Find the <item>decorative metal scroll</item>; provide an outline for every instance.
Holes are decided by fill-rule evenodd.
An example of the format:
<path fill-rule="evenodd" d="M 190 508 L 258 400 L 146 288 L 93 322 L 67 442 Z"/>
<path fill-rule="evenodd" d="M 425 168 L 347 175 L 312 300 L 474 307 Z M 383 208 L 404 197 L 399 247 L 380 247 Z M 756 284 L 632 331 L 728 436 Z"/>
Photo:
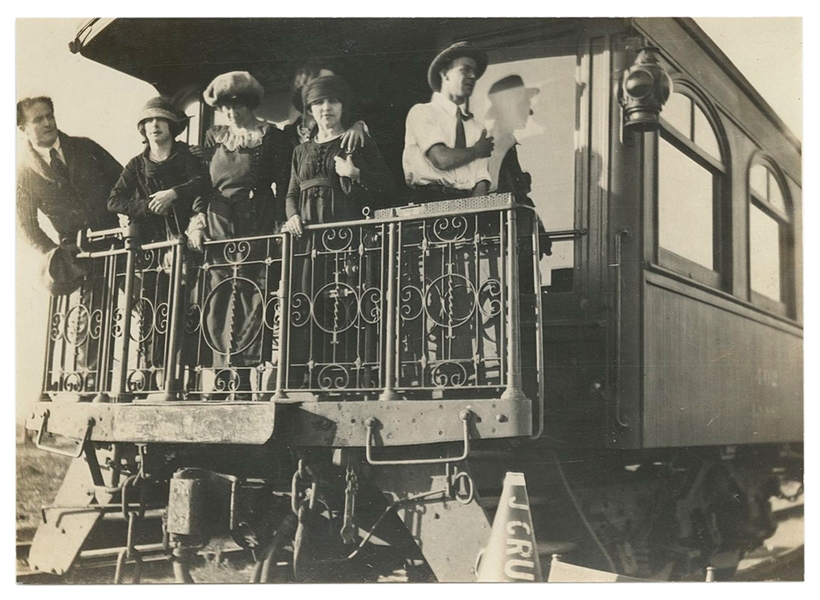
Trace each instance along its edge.
<path fill-rule="evenodd" d="M 49 325 L 44 378 L 44 392 L 55 398 L 63 394 L 76 394 L 89 399 L 109 389 L 111 380 L 111 347 L 115 333 L 115 325 L 110 319 L 118 311 L 116 276 L 117 269 L 123 270 L 125 263 L 124 254 L 84 260 L 80 263 L 86 272 L 86 276 L 80 288 L 69 295 L 51 297 L 49 312 Z"/>
<path fill-rule="evenodd" d="M 165 368 L 172 297 L 172 248 L 156 248 L 152 249 L 137 249 L 134 259 L 132 295 L 130 306 L 131 315 L 127 334 L 129 338 L 125 376 L 124 391 L 138 396 L 162 391 L 166 374 Z M 124 315 L 117 313 L 117 323 L 124 321 Z M 125 333 L 117 326 L 117 339 Z"/>
<path fill-rule="evenodd" d="M 268 396 L 274 391 L 279 354 L 280 304 L 279 291 L 282 263 L 282 236 L 275 235 L 259 238 L 220 241 L 207 244 L 204 255 L 189 254 L 187 269 L 188 303 L 184 306 L 182 346 L 185 391 L 198 399 L 218 400 L 223 399 L 258 400 Z"/>
<path fill-rule="evenodd" d="M 506 222 L 506 211 L 460 215 L 443 215 L 401 222 L 398 230 L 400 265 L 397 295 L 397 389 L 463 388 L 500 387 L 505 385 L 505 368 L 504 341 L 506 333 L 503 305 L 506 283 L 504 282 L 502 240 Z"/>
<path fill-rule="evenodd" d="M 385 224 L 365 224 L 356 226 L 341 226 L 310 231 L 294 242 L 291 261 L 288 303 L 287 388 L 323 392 L 380 390 L 383 386 L 382 368 L 383 344 L 383 317 L 385 310 Z"/>

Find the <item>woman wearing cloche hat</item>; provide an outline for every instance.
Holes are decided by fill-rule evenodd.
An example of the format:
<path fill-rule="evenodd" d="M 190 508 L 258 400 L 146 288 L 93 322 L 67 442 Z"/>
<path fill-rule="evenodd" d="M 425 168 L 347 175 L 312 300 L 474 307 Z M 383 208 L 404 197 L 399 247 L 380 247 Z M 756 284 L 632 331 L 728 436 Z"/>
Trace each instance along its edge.
<path fill-rule="evenodd" d="M 148 101 L 138 116 L 136 125 L 147 148 L 128 162 L 109 197 L 108 210 L 127 216 L 135 226 L 141 243 L 164 241 L 187 232 L 189 248 L 202 252 L 205 236 L 205 216 L 209 185 L 207 173 L 200 160 L 191 153 L 188 145 L 174 139 L 186 128 L 187 117 L 166 97 L 155 97 Z M 154 319 L 145 319 L 141 311 L 137 311 L 139 316 L 136 320 L 141 330 L 138 342 L 140 359 L 145 368 L 158 367 L 164 363 L 164 336 L 150 335 Z M 139 278 L 156 277 L 156 293 L 158 298 L 167 297 L 170 278 L 158 273 L 154 276 L 143 273 Z M 168 267 L 169 252 L 160 250 L 154 261 L 156 266 Z"/>
<path fill-rule="evenodd" d="M 128 216 L 137 226 L 141 242 L 161 241 L 188 231 L 190 247 L 201 251 L 204 237 L 205 215 L 209 189 L 207 175 L 199 160 L 191 154 L 188 145 L 175 139 L 187 126 L 187 117 L 175 107 L 170 99 L 161 96 L 150 99 L 144 106 L 137 119 L 137 127 L 147 148 L 128 162 L 110 195 L 107 205 L 110 211 Z"/>

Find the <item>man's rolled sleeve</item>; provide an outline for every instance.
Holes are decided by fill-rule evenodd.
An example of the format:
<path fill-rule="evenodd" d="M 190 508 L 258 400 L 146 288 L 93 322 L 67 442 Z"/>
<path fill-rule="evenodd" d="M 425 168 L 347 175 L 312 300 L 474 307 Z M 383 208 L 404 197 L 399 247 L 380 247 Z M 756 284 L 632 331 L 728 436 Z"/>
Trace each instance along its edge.
<path fill-rule="evenodd" d="M 492 181 L 489 172 L 489 158 L 481 158 L 477 159 L 476 172 L 476 183 L 483 181 L 487 181 L 492 186 Z"/>
<path fill-rule="evenodd" d="M 428 150 L 437 144 L 447 144 L 448 139 L 440 124 L 435 118 L 429 105 L 415 105 L 408 114 L 407 121 L 407 130 L 411 132 L 420 149 L 422 155 L 425 156 Z"/>

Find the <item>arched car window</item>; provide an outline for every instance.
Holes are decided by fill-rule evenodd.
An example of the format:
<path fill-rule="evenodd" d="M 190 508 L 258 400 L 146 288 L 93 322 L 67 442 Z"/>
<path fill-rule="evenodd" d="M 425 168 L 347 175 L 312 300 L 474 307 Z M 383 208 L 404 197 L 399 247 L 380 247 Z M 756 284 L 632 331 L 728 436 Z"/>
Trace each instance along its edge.
<path fill-rule="evenodd" d="M 722 287 L 726 284 L 723 250 L 729 246 L 728 231 L 722 227 L 727 169 L 717 134 L 703 107 L 687 87 L 675 84 L 681 91 L 673 93 L 662 112 L 657 158 L 658 192 L 657 204 L 658 224 L 658 260 L 661 265 L 715 287 Z"/>
<path fill-rule="evenodd" d="M 776 312 L 786 313 L 790 302 L 789 285 L 790 277 L 793 267 L 792 249 L 793 245 L 792 220 L 785 193 L 775 172 L 765 159 L 758 158 L 749 168 L 749 277 L 752 301 Z"/>

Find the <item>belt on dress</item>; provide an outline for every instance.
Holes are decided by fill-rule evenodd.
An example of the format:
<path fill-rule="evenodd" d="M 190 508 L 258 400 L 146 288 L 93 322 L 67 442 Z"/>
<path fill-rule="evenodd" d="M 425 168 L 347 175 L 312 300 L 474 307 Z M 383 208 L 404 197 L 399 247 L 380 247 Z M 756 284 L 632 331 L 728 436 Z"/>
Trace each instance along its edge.
<path fill-rule="evenodd" d="M 304 191 L 316 187 L 333 187 L 333 184 L 330 178 L 324 177 L 318 177 L 305 180 L 300 183 L 300 191 Z"/>

